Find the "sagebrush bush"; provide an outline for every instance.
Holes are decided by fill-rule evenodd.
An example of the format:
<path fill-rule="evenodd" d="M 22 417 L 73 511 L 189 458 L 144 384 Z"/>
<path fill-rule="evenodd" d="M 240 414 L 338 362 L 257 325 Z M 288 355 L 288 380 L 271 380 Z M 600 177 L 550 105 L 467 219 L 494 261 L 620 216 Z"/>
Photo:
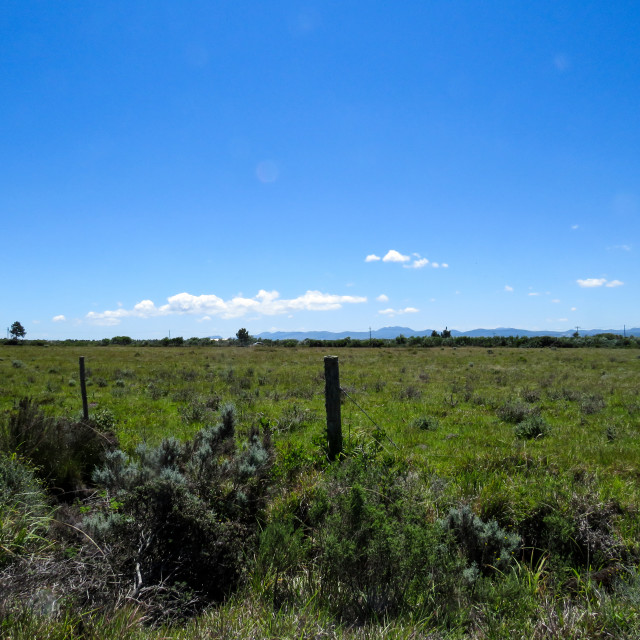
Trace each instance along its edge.
<path fill-rule="evenodd" d="M 488 574 L 497 570 L 503 572 L 508 568 L 512 561 L 514 553 L 519 549 L 522 541 L 519 535 L 508 532 L 501 528 L 495 520 L 484 522 L 472 512 L 469 506 L 465 505 L 458 508 L 451 509 L 447 517 L 443 522 L 445 529 L 451 532 L 467 560 L 469 567 L 465 574 L 467 581 L 472 582 L 473 575 L 481 573 Z"/>
<path fill-rule="evenodd" d="M 513 423 L 519 423 L 533 415 L 538 415 L 540 411 L 539 407 L 535 405 L 531 406 L 518 401 L 509 401 L 498 408 L 497 413 L 498 415 L 503 421 Z"/>
<path fill-rule="evenodd" d="M 515 426 L 514 431 L 515 436 L 521 439 L 532 439 L 544 437 L 550 433 L 550 425 L 539 415 L 531 415 Z"/>
<path fill-rule="evenodd" d="M 119 450 L 110 453 L 104 465 L 93 473 L 94 482 L 107 490 L 102 505 L 85 518 L 84 525 L 91 534 L 114 550 L 116 564 L 125 575 L 129 575 L 132 586 L 131 596 L 148 603 L 153 609 L 152 616 L 161 617 L 167 598 L 172 605 L 165 609 L 173 615 L 187 616 L 208 603 L 221 600 L 239 585 L 246 571 L 248 559 L 256 539 L 258 522 L 266 501 L 268 472 L 272 463 L 272 448 L 268 431 L 261 434 L 254 428 L 244 446 L 238 447 L 235 440 L 235 410 L 227 404 L 221 409 L 219 424 L 201 430 L 187 443 L 168 437 L 156 447 L 140 444 L 132 457 Z"/>

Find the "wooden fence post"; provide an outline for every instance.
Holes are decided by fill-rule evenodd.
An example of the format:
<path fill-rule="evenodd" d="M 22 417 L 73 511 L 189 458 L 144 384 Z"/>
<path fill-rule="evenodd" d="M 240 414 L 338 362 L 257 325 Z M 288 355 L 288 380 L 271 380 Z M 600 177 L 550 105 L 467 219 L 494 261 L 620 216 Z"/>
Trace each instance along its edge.
<path fill-rule="evenodd" d="M 325 401 L 327 420 L 327 430 L 329 454 L 329 459 L 334 460 L 342 451 L 341 405 L 341 392 L 339 380 L 339 365 L 337 356 L 324 356 L 325 378 Z"/>
<path fill-rule="evenodd" d="M 80 356 L 79 359 L 80 381 L 82 398 L 83 406 L 83 417 L 85 421 L 89 421 L 89 415 L 86 389 L 85 368 L 84 356 Z"/>

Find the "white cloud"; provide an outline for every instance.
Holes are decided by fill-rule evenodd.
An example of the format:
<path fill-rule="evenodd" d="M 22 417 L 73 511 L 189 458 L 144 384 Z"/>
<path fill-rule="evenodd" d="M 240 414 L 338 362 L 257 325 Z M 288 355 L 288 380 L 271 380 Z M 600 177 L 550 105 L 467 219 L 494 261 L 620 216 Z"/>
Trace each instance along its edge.
<path fill-rule="evenodd" d="M 579 225 L 577 224 L 575 224 L 571 226 L 572 231 L 573 230 L 577 230 L 579 227 Z"/>
<path fill-rule="evenodd" d="M 504 291 L 509 292 L 513 292 L 514 290 L 514 288 L 513 287 L 509 285 L 505 285 L 504 290 Z"/>
<path fill-rule="evenodd" d="M 612 288 L 616 287 L 623 286 L 624 283 L 622 281 L 618 280 L 614 280 L 609 282 L 606 284 L 606 287 Z"/>
<path fill-rule="evenodd" d="M 573 312 L 577 311 L 577 308 L 575 307 L 571 307 L 570 311 L 571 310 Z"/>
<path fill-rule="evenodd" d="M 527 294 L 529 295 L 527 296 L 538 296 L 541 294 L 537 292 L 531 292 Z"/>
<path fill-rule="evenodd" d="M 57 315 L 52 318 L 53 323 L 54 322 L 62 322 L 66 321 L 66 317 L 63 315 Z"/>
<path fill-rule="evenodd" d="M 560 318 L 556 321 L 559 322 L 568 322 L 568 318 Z"/>
<path fill-rule="evenodd" d="M 411 268 L 415 268 L 416 269 L 422 268 L 428 265 L 430 261 L 426 258 L 421 258 L 413 261 L 412 265 L 411 263 Z"/>
<path fill-rule="evenodd" d="M 550 302 L 555 303 L 556 303 L 556 304 L 561 302 L 561 300 L 559 299 L 554 299 Z"/>
<path fill-rule="evenodd" d="M 441 264 L 442 268 L 447 268 L 449 267 L 448 263 L 443 263 Z"/>
<path fill-rule="evenodd" d="M 311 290 L 302 295 L 292 299 L 280 299 L 279 292 L 260 290 L 256 296 L 249 298 L 238 295 L 226 301 L 213 294 L 207 294 L 196 296 L 185 292 L 169 297 L 167 304 L 158 307 L 150 300 L 143 300 L 130 309 L 121 308 L 102 312 L 89 312 L 85 318 L 96 324 L 110 326 L 118 324 L 123 318 L 130 317 L 146 318 L 162 316 L 192 314 L 220 317 L 226 319 L 238 318 L 250 313 L 262 315 L 277 315 L 300 311 L 323 311 L 340 309 L 343 304 L 354 304 L 367 302 L 367 297 L 334 295 Z"/>
<path fill-rule="evenodd" d="M 440 264 L 436 262 L 432 262 L 431 266 L 436 269 L 440 267 Z"/>
<path fill-rule="evenodd" d="M 381 294 L 375 299 L 379 302 L 388 302 L 389 299 L 387 295 L 383 294 Z"/>
<path fill-rule="evenodd" d="M 410 261 L 410 257 L 402 254 L 395 250 L 389 250 L 382 260 L 385 262 L 395 262 L 402 263 Z"/>
<path fill-rule="evenodd" d="M 577 282 L 580 287 L 587 288 L 591 288 L 603 286 L 607 281 L 605 278 L 589 278 L 587 279 L 578 279 Z"/>
<path fill-rule="evenodd" d="M 367 255 L 365 259 L 365 262 L 371 262 L 380 261 L 381 259 L 380 257 L 374 254 L 369 254 L 371 255 Z"/>
<path fill-rule="evenodd" d="M 403 309 L 394 309 L 390 308 L 378 311 L 379 314 L 388 316 L 393 317 L 397 315 L 401 315 L 409 313 L 416 313 L 420 311 L 415 308 L 411 307 L 407 307 Z"/>

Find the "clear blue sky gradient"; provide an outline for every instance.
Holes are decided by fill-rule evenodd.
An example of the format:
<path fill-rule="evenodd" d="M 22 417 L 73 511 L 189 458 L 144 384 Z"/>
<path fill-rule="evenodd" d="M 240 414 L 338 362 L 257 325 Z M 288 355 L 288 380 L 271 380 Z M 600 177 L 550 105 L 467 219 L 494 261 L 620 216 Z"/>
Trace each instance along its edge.
<path fill-rule="evenodd" d="M 0 9 L 0 209 L 2 227 L 0 319 L 6 327 L 18 319 L 32 338 L 81 338 L 233 335 L 243 325 L 252 333 L 270 330 L 363 330 L 396 324 L 419 329 L 513 327 L 544 330 L 639 327 L 640 101 L 640 2 L 415 1 L 368 3 L 359 1 L 45 2 L 6 0 Z"/>

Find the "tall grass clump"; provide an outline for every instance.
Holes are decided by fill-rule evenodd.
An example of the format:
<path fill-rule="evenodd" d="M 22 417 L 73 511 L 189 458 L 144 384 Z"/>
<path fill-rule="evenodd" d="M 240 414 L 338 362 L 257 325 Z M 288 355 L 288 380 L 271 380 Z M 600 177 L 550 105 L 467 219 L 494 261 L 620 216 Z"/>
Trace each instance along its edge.
<path fill-rule="evenodd" d="M 48 504 L 47 497 L 41 483 L 30 468 L 15 456 L 0 454 L 0 569 L 13 559 L 23 554 L 42 550 L 50 544 L 45 537 L 50 523 L 51 509 Z"/>
<path fill-rule="evenodd" d="M 60 495 L 75 491 L 86 484 L 94 467 L 101 462 L 105 451 L 113 447 L 115 439 L 111 434 L 102 432 L 91 421 L 85 422 L 47 416 L 33 398 L 25 397 L 16 402 L 13 410 L 0 427 L 0 450 L 8 454 L 15 454 L 30 462 L 47 484 Z"/>

